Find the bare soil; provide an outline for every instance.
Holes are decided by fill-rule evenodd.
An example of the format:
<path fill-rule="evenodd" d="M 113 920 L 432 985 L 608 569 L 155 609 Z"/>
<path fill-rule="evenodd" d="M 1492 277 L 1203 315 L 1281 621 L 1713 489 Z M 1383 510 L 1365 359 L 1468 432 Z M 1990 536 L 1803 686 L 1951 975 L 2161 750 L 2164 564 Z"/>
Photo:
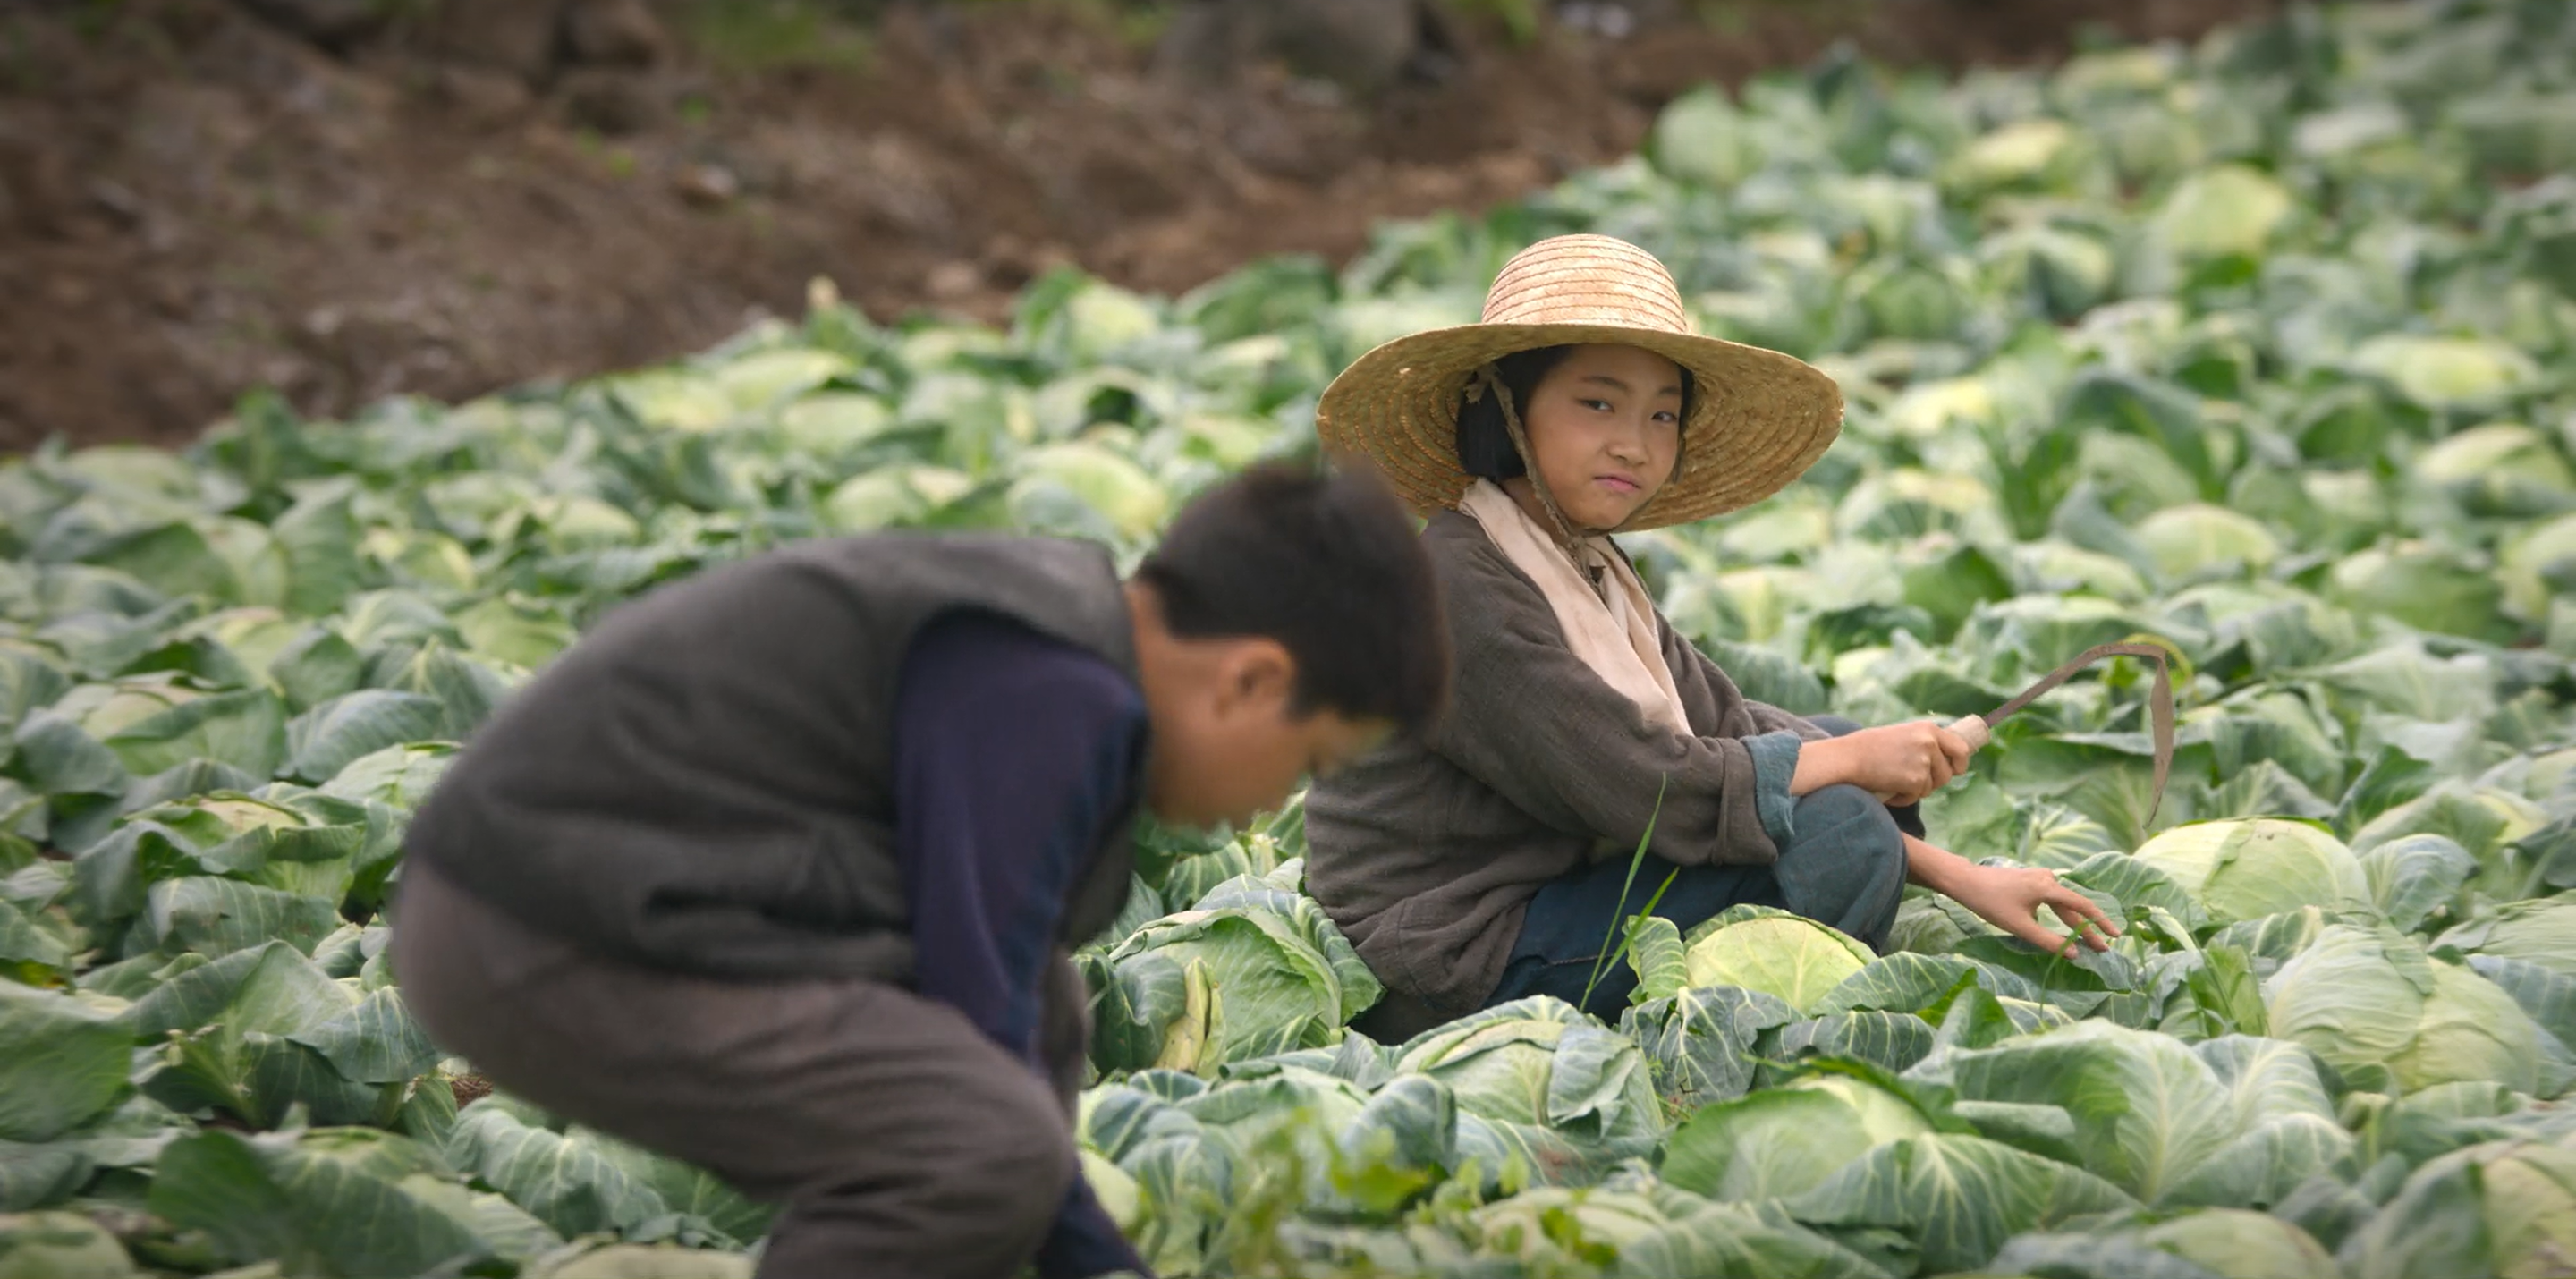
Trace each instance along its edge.
<path fill-rule="evenodd" d="M 1551 24 L 1525 45 L 1488 20 L 1459 19 L 1449 69 L 1362 99 L 1260 64 L 1211 89 L 1154 73 L 1149 49 L 1109 11 L 1056 0 L 895 7 L 867 34 L 864 58 L 745 67 L 698 48 L 673 0 L 660 30 L 529 83 L 413 35 L 318 39 L 275 15 L 320 0 L 0 0 L 0 449 L 23 450 L 42 440 L 184 442 L 251 388 L 276 387 L 306 414 L 341 415 L 391 393 L 459 399 L 529 380 L 572 377 L 664 359 L 710 344 L 760 313 L 794 314 L 818 274 L 882 321 L 923 307 L 993 321 L 1034 274 L 1066 261 L 1133 288 L 1178 292 L 1259 255 L 1293 251 L 1347 258 L 1378 219 L 1487 207 L 1635 149 L 1662 104 L 1692 86 L 1807 62 L 1844 37 L 1873 57 L 1954 67 L 2053 60 L 2086 28 L 2178 39 L 2277 8 L 2280 0 L 1842 0 L 1734 5 L 1723 22 L 1671 15 L 1614 38 Z"/>

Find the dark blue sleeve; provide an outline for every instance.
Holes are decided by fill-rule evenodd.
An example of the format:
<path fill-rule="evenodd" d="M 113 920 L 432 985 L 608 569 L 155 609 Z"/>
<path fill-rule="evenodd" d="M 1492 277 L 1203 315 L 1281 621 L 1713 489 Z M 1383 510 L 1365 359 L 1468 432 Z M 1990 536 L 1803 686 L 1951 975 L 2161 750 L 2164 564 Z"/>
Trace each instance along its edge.
<path fill-rule="evenodd" d="M 1084 875 L 1105 831 L 1130 806 L 1146 722 L 1141 693 L 1127 676 L 1097 656 L 988 614 L 962 614 L 925 627 L 902 668 L 896 718 L 896 840 L 906 879 L 915 943 L 915 990 L 952 1007 L 1044 1079 L 1051 1073 L 1039 1045 L 1045 968 L 1057 945 L 1066 896 Z M 1146 1269 L 1079 1177 L 1038 1260 L 1046 1279 Z"/>
<path fill-rule="evenodd" d="M 1084 1279 L 1125 1270 L 1147 1277 L 1153 1274 L 1099 1203 L 1085 1179 L 1077 1174 L 1054 1226 L 1035 1259 L 1035 1268 L 1041 1279 Z"/>

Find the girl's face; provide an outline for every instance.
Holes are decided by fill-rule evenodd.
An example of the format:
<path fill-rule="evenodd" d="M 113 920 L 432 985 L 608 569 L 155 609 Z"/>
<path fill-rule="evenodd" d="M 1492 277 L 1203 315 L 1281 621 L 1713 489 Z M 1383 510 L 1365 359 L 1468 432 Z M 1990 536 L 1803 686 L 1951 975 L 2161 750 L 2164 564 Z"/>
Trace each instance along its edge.
<path fill-rule="evenodd" d="M 1576 346 L 1542 378 L 1520 410 L 1532 455 L 1529 461 L 1564 515 L 1582 533 L 1606 532 L 1624 525 L 1673 475 L 1679 454 L 1683 389 L 1680 369 L 1672 360 L 1642 349 L 1623 345 Z"/>

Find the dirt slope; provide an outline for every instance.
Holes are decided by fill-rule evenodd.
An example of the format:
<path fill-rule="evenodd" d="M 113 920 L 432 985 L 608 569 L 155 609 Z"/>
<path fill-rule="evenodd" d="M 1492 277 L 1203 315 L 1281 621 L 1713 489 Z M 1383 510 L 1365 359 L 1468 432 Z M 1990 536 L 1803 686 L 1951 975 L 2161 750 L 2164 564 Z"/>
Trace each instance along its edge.
<path fill-rule="evenodd" d="M 637 30 L 594 32 L 570 65 L 558 31 L 536 85 L 414 31 L 319 39 L 298 15 L 358 0 L 0 0 L 0 448 L 23 449 L 42 439 L 183 441 L 255 385 L 281 387 L 304 412 L 339 415 L 392 392 L 456 399 L 532 378 L 573 376 L 668 357 L 712 342 L 761 309 L 793 314 L 808 278 L 825 274 L 880 320 L 926 306 L 992 319 L 1031 275 L 1062 260 L 1148 290 L 1180 290 L 1265 252 L 1352 253 L 1374 220 L 1488 205 L 1635 148 L 1660 104 L 1696 83 L 1808 60 L 1845 34 L 1878 57 L 1954 65 L 2056 57 L 2084 21 L 2147 36 L 2193 36 L 2217 21 L 2274 9 L 2272 0 L 1884 0 L 1739 6 L 1731 23 L 1646 20 L 1619 39 L 1554 26 L 1525 48 L 1472 21 L 1451 24 L 1456 58 L 1365 103 L 1261 66 L 1213 92 L 1150 73 L 1148 49 L 1094 7 L 1052 2 L 896 8 L 848 65 L 752 65 L 715 56 L 673 0 Z"/>

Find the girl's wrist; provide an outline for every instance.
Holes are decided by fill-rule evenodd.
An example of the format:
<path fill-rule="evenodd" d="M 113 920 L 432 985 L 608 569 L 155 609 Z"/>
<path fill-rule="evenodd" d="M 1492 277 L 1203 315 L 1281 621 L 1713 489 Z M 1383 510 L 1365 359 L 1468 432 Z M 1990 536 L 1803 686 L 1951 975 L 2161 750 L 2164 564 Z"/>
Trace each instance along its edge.
<path fill-rule="evenodd" d="M 1829 738 L 1801 743 L 1797 762 L 1788 787 L 1792 796 L 1801 796 L 1851 780 L 1843 739 Z"/>

